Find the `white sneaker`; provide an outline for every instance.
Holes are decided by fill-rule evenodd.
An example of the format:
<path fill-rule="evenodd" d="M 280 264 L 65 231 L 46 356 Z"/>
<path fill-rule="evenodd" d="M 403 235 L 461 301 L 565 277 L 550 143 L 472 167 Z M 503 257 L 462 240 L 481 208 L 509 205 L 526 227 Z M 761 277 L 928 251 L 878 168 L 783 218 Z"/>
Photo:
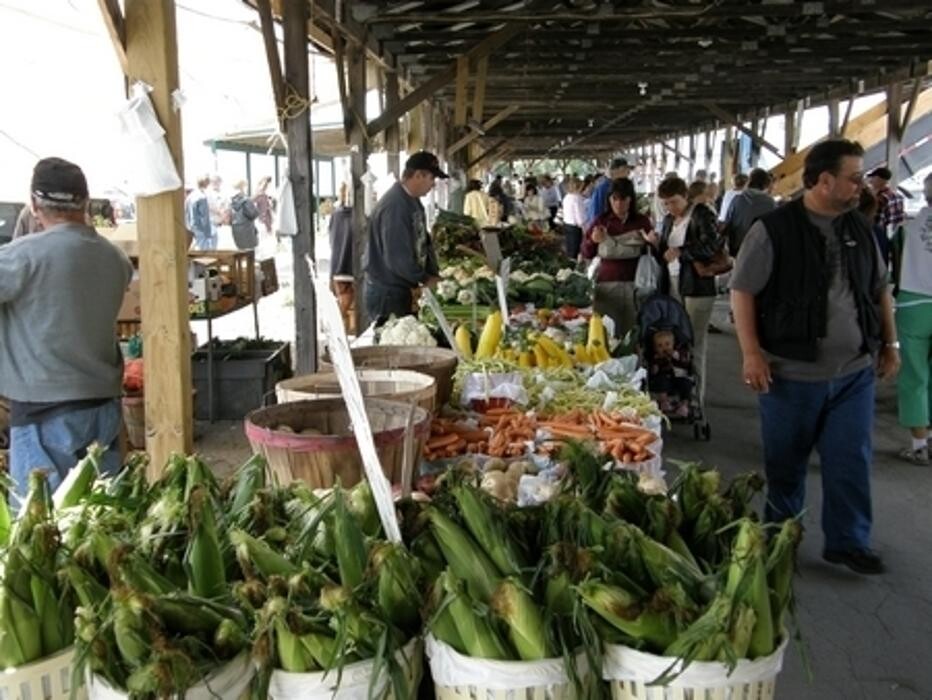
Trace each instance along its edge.
<path fill-rule="evenodd" d="M 923 466 L 930 466 L 929 447 L 921 447 L 916 449 L 910 448 L 906 448 L 899 453 L 899 457 L 916 465 Z"/>

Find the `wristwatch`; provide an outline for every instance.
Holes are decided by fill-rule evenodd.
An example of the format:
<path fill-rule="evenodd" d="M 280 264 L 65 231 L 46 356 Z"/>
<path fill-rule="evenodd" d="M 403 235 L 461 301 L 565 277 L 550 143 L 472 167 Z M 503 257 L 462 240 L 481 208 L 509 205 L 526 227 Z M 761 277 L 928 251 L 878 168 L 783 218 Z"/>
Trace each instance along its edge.
<path fill-rule="evenodd" d="M 884 345 L 885 348 L 889 348 L 897 350 L 901 349 L 900 348 L 900 343 L 897 339 L 897 341 L 891 342 L 885 342 Z"/>

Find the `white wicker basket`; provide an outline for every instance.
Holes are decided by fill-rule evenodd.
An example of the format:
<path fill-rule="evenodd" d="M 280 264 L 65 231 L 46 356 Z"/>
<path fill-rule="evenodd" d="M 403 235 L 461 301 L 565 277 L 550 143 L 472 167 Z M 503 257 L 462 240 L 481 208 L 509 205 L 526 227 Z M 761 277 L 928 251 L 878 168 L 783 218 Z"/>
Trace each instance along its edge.
<path fill-rule="evenodd" d="M 72 668 L 74 648 L 70 647 L 54 655 L 17 669 L 10 669 L 0 674 L 0 700 L 66 700 L 70 698 Z M 84 688 L 79 688 L 76 694 L 77 700 L 83 700 L 87 697 Z"/>
<path fill-rule="evenodd" d="M 190 688 L 180 696 L 187 700 L 244 700 L 249 697 L 250 684 L 255 673 L 255 668 L 250 660 L 248 653 L 244 652 L 222 666 L 218 668 L 210 674 L 200 683 Z M 96 675 L 88 675 L 88 696 L 90 700 L 129 700 L 129 695 L 123 691 L 112 687 L 105 679 Z"/>
<path fill-rule="evenodd" d="M 784 641 L 772 655 L 754 660 L 740 660 L 731 674 L 726 664 L 715 662 L 693 662 L 667 685 L 650 685 L 653 681 L 675 666 L 677 659 L 655 655 L 618 645 L 606 645 L 603 660 L 603 679 L 609 682 L 612 700 L 774 700 L 776 678 L 781 669 L 787 640 L 784 635 Z"/>
<path fill-rule="evenodd" d="M 503 661 L 470 658 L 458 653 L 451 647 L 428 635 L 427 640 L 427 652 L 437 700 L 576 700 L 578 696 L 576 687 L 566 674 L 563 658 L 549 659 L 535 662 Z M 584 659 L 580 658 L 580 673 L 585 672 Z"/>

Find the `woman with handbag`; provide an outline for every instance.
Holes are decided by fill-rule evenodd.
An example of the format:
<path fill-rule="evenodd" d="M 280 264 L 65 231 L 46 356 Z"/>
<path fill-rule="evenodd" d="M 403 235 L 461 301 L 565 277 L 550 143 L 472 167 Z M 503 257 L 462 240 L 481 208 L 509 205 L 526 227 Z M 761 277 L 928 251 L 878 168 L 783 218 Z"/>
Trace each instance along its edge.
<path fill-rule="evenodd" d="M 658 186 L 658 195 L 668 212 L 661 229 L 660 250 L 667 264 L 669 293 L 684 304 L 693 329 L 693 359 L 699 378 L 699 403 L 704 406 L 706 379 L 708 329 L 716 297 L 715 276 L 731 270 L 732 262 L 725 249 L 724 240 L 718 233 L 716 215 L 708 206 L 688 200 L 688 186 L 680 177 L 666 179 Z"/>
<path fill-rule="evenodd" d="M 648 217 L 638 211 L 636 195 L 632 181 L 626 177 L 613 180 L 608 199 L 608 209 L 595 218 L 585 233 L 581 249 L 582 258 L 590 260 L 598 256 L 601 260 L 597 277 L 593 305 L 594 311 L 614 319 L 616 337 L 623 338 L 636 322 L 636 295 L 635 280 L 639 259 L 648 249 L 648 245 L 656 246 L 659 240 Z"/>

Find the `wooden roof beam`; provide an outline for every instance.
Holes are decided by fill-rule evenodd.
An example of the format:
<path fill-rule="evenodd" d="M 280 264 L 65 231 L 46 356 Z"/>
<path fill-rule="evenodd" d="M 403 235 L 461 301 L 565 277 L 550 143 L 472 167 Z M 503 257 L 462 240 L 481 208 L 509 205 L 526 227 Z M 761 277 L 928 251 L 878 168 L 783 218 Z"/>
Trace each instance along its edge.
<path fill-rule="evenodd" d="M 403 97 L 394 108 L 385 111 L 367 124 L 367 132 L 370 139 L 384 130 L 391 124 L 396 121 L 409 111 L 450 83 L 456 78 L 458 61 L 454 61 L 427 81 L 421 84 L 410 93 Z M 502 46 L 515 36 L 524 30 L 523 24 L 511 24 L 489 36 L 464 54 L 465 57 L 470 63 L 490 54 Z"/>
<path fill-rule="evenodd" d="M 493 128 L 498 124 L 513 114 L 519 109 L 518 105 L 513 104 L 504 108 L 480 126 L 480 130 L 471 131 L 471 132 L 452 144 L 447 150 L 446 154 L 448 158 Z"/>
<path fill-rule="evenodd" d="M 126 33 L 125 20 L 119 4 L 118 0 L 98 0 L 98 4 L 121 69 L 124 75 L 129 77 L 129 64 L 126 51 Z"/>
<path fill-rule="evenodd" d="M 780 152 L 778 148 L 747 127 L 738 120 L 716 105 L 711 103 L 704 103 L 703 106 L 709 111 L 723 122 L 736 128 L 750 137 L 754 143 L 761 147 L 765 148 L 775 154 L 778 158 L 783 159 L 784 155 Z"/>

